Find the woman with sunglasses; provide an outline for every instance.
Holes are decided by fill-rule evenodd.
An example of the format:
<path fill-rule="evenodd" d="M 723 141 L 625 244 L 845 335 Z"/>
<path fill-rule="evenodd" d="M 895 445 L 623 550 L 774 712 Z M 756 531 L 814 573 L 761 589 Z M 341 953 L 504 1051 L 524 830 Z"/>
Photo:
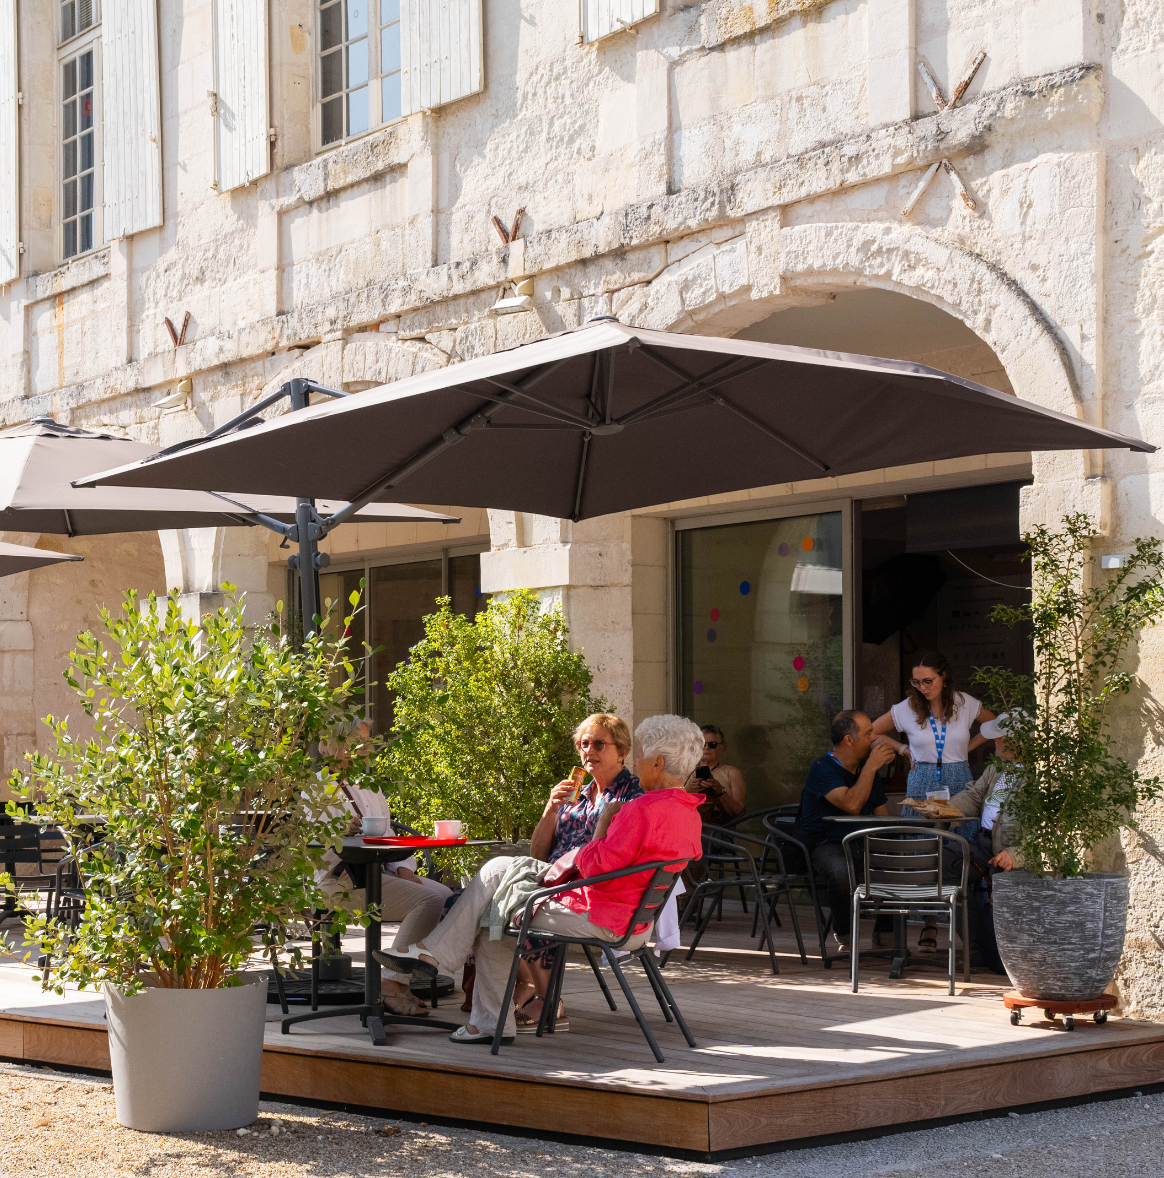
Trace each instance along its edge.
<path fill-rule="evenodd" d="M 721 729 L 714 725 L 702 725 L 704 739 L 703 752 L 700 764 L 686 781 L 685 788 L 690 792 L 702 792 L 708 800 L 699 809 L 700 817 L 705 823 L 721 826 L 744 812 L 746 805 L 746 785 L 740 769 L 721 763 L 726 751 L 726 740 Z"/>
<path fill-rule="evenodd" d="M 939 652 L 923 652 L 915 657 L 907 696 L 874 722 L 872 731 L 880 736 L 895 731 L 904 734 L 906 740 L 898 748 L 899 754 L 911 758 L 911 767 L 907 781 L 907 798 L 922 799 L 946 790 L 951 798 L 974 781 L 967 759 L 969 751 L 988 742 L 981 734 L 971 737 L 971 726 L 994 719 L 994 715 L 975 698 L 956 689 L 948 659 Z M 920 952 L 937 953 L 936 922 L 928 918 L 917 943 Z M 971 821 L 958 828 L 956 832 L 969 839 L 978 828 L 978 821 Z M 912 816 L 915 812 L 907 803 L 902 810 L 903 816 Z"/>

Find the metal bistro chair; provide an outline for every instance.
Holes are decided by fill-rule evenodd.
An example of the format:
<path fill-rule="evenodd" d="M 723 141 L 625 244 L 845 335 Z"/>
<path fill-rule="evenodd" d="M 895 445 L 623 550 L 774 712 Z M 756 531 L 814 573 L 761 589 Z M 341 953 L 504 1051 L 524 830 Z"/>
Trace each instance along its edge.
<path fill-rule="evenodd" d="M 955 948 L 956 913 L 960 901 L 962 912 L 962 950 L 965 981 L 970 982 L 969 945 L 967 917 L 967 882 L 970 858 L 967 840 L 950 832 L 921 830 L 916 826 L 881 826 L 854 831 L 842 840 L 852 893 L 851 963 L 852 991 L 858 992 L 859 934 L 862 909 L 904 918 L 912 911 L 927 915 L 949 915 L 949 995 L 955 994 Z M 943 883 L 943 851 L 947 843 L 956 845 L 962 854 L 961 882 L 956 885 Z M 863 865 L 855 863 L 854 848 L 859 839 L 863 853 Z"/>
<path fill-rule="evenodd" d="M 705 851 L 704 860 L 736 863 L 735 878 L 728 878 L 725 870 L 717 878 L 708 875 L 698 883 L 689 898 L 684 914 L 684 923 L 690 913 L 700 912 L 696 934 L 686 955 L 687 960 L 691 959 L 725 890 L 737 886 L 736 880 L 741 879 L 754 889 L 756 897 L 752 933 L 756 936 L 762 921 L 763 929 L 760 944 L 767 947 L 772 973 L 779 974 L 772 931 L 775 906 L 782 892 L 786 896 L 802 962 L 807 963 L 798 917 L 792 899 L 789 881 L 793 878 L 785 871 L 781 849 L 762 837 L 716 827 L 704 827 L 702 834 Z M 761 870 L 759 860 L 776 855 L 778 869 L 774 872 Z M 755 853 L 738 844 L 742 842 L 751 843 L 756 848 Z M 701 912 L 704 900 L 710 900 L 707 912 Z"/>
<path fill-rule="evenodd" d="M 823 969 L 831 969 L 834 961 L 845 959 L 847 954 L 830 954 L 827 949 L 827 934 L 834 921 L 832 912 L 826 917 L 822 906 L 809 846 L 799 837 L 795 823 L 799 809 L 798 805 L 779 807 L 765 815 L 763 820 L 770 839 L 782 847 L 790 880 L 790 887 L 798 887 L 808 892 L 815 916 L 821 961 Z M 766 870 L 766 859 L 761 862 L 761 871 Z"/>
<path fill-rule="evenodd" d="M 694 1048 L 696 1043 L 661 973 L 648 941 L 633 951 L 624 948 L 638 925 L 654 924 L 674 889 L 687 863 L 651 862 L 539 889 L 529 897 L 524 907 L 519 928 L 513 929 L 511 920 L 504 933 L 517 938 L 514 960 L 500 1007 L 504 1013 L 511 1005 L 522 954 L 531 938 L 556 943 L 555 956 L 536 1034 L 555 1033 L 556 1014 L 561 997 L 567 948 L 573 943 L 581 946 L 599 982 L 610 1009 L 617 1008 L 598 967 L 594 951 L 601 950 L 615 976 L 657 1061 L 664 1062 L 664 1057 L 621 968 L 618 954 L 638 960 L 643 966 L 666 1021 L 677 1023 L 688 1045 Z M 630 875 L 643 874 L 652 873 L 623 937 L 614 942 L 529 929 L 536 904 L 547 898 Z M 491 1054 L 498 1054 L 504 1029 L 503 1018 L 498 1021 L 491 1049 Z"/>
<path fill-rule="evenodd" d="M 726 861 L 713 856 L 712 861 L 707 864 L 708 874 L 714 872 L 724 877 L 730 871 L 737 879 L 736 885 L 738 889 L 742 908 L 745 914 L 749 911 L 746 891 L 749 881 L 740 877 L 742 866 L 740 861 L 729 857 Z M 748 822 L 760 822 L 769 814 L 781 807 L 771 807 L 759 810 L 743 812 L 718 824 L 708 823 L 704 824 L 707 829 L 716 830 L 737 831 Z M 724 890 L 720 892 L 716 907 L 716 918 L 721 920 Z M 777 927 L 781 927 L 780 916 L 774 915 Z M 765 868 L 761 862 L 761 872 Z"/>
<path fill-rule="evenodd" d="M 51 895 L 56 877 L 56 869 L 60 854 L 55 859 L 51 856 L 63 848 L 64 836 L 59 830 L 43 830 L 34 822 L 17 821 L 0 825 L 0 863 L 12 878 L 14 890 L 5 896 L 0 913 L 0 920 L 23 916 L 28 912 L 22 903 L 25 896 L 46 894 L 46 902 Z M 17 874 L 17 864 L 36 864 L 36 872 L 28 874 Z"/>

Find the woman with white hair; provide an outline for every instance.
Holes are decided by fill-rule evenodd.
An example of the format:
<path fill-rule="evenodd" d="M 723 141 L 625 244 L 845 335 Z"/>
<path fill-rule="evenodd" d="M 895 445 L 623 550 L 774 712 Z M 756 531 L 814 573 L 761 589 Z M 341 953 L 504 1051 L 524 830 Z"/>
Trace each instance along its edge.
<path fill-rule="evenodd" d="M 604 807 L 591 840 L 576 851 L 573 866 L 582 877 L 596 876 L 633 866 L 658 861 L 682 865 L 701 854 L 701 824 L 697 810 L 704 796 L 686 792 L 682 784 L 702 755 L 702 730 L 681 716 L 657 716 L 642 722 L 636 734 L 640 752 L 635 764 L 644 795 Z M 471 951 L 476 957 L 476 974 L 470 1023 L 450 1036 L 455 1043 L 490 1043 L 499 1020 L 503 1022 L 502 1043 L 516 1034 L 514 1007 L 500 1010 L 515 947 L 512 938 L 490 939 L 490 930 L 480 923 L 513 860 L 498 856 L 483 866 L 437 929 L 403 951 L 398 947 L 376 955 L 396 968 L 433 976 L 439 963 L 447 972 L 459 969 Z M 628 950 L 645 944 L 652 926 L 647 922 L 630 929 L 630 921 L 650 880 L 650 872 L 638 872 L 542 901 L 529 928 L 615 942 L 631 931 Z"/>

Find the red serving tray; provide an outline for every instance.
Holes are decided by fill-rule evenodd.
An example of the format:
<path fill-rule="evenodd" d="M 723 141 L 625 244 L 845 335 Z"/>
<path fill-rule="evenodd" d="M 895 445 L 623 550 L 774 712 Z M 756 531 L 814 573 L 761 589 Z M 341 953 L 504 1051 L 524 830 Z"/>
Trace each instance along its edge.
<path fill-rule="evenodd" d="M 467 838 L 447 839 L 442 839 L 420 836 L 363 836 L 362 841 L 367 845 L 391 846 L 405 848 L 418 848 L 447 847 L 463 845 L 467 842 Z"/>

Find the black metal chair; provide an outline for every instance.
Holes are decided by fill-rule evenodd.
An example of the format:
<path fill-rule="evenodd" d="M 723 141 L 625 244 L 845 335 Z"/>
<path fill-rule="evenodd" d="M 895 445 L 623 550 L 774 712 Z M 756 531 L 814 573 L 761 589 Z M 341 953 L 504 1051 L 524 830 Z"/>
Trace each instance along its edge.
<path fill-rule="evenodd" d="M 63 833 L 58 830 L 43 830 L 37 823 L 16 821 L 0 825 L 0 863 L 12 879 L 12 890 L 5 895 L 3 905 L 0 909 L 0 920 L 14 918 L 28 913 L 22 904 L 24 897 L 46 895 L 46 901 L 55 883 L 57 863 L 67 850 Z M 36 872 L 24 874 L 16 873 L 19 864 L 36 864 Z"/>
<path fill-rule="evenodd" d="M 809 892 L 815 918 L 821 960 L 823 969 L 831 969 L 834 961 L 847 959 L 847 954 L 830 954 L 827 949 L 827 934 L 834 922 L 831 910 L 826 918 L 820 899 L 820 892 L 808 844 L 800 837 L 795 822 L 800 807 L 794 805 L 776 808 L 763 819 L 770 839 L 780 845 L 784 853 L 784 863 L 790 877 L 790 886 Z M 762 861 L 761 870 L 765 869 L 767 861 Z"/>
<path fill-rule="evenodd" d="M 859 934 L 862 909 L 903 919 L 912 913 L 949 916 L 949 995 L 955 994 L 955 956 L 956 914 L 960 902 L 962 913 L 962 950 L 965 981 L 970 982 L 970 954 L 967 918 L 967 883 L 970 859 L 968 842 L 952 832 L 921 830 L 916 826 L 881 826 L 855 831 L 842 839 L 852 894 L 852 919 L 850 952 L 852 991 L 858 992 Z M 961 854 L 961 882 L 955 885 L 943 883 L 943 852 L 947 843 L 955 845 Z M 860 841 L 864 862 L 856 864 L 854 846 Z"/>
<path fill-rule="evenodd" d="M 802 962 L 808 963 L 789 884 L 791 878 L 785 870 L 781 849 L 765 838 L 723 828 L 705 826 L 702 833 L 705 862 L 735 864 L 734 878 L 728 879 L 726 869 L 717 876 L 708 875 L 697 883 L 688 900 L 681 925 L 694 915 L 697 921 L 696 933 L 686 955 L 686 960 L 691 960 L 726 889 L 737 886 L 737 879 L 754 889 L 756 898 L 752 931 L 754 937 L 764 923 L 760 944 L 767 947 L 772 973 L 779 974 L 771 928 L 775 912 L 775 906 L 782 893 L 786 896 Z M 776 855 L 777 871 L 761 871 L 759 858 Z M 751 843 L 756 849 L 754 853 L 740 844 Z M 702 905 L 710 900 L 705 912 Z"/>
<path fill-rule="evenodd" d="M 666 1021 L 677 1023 L 690 1047 L 697 1046 L 655 960 L 648 940 L 642 946 L 628 951 L 625 947 L 640 924 L 654 925 L 677 883 L 686 863 L 651 862 L 539 889 L 530 895 L 524 906 L 519 927 L 514 929 L 510 920 L 504 934 L 518 938 L 513 963 L 499 1010 L 506 1012 L 511 1005 L 522 954 L 531 938 L 555 944 L 555 955 L 536 1033 L 538 1037 L 555 1032 L 556 1014 L 561 997 L 567 948 L 573 943 L 582 947 L 611 1009 L 616 1009 L 613 998 L 598 966 L 594 951 L 598 950 L 604 955 L 657 1061 L 664 1062 L 664 1057 L 621 968 L 619 954 L 638 960 L 643 967 Z M 614 942 L 562 934 L 530 927 L 536 906 L 545 899 L 619 878 L 648 872 L 652 874 L 644 890 L 624 936 Z M 499 1054 L 505 1021 L 503 1016 L 497 1024 L 491 1049 L 493 1055 Z"/>

